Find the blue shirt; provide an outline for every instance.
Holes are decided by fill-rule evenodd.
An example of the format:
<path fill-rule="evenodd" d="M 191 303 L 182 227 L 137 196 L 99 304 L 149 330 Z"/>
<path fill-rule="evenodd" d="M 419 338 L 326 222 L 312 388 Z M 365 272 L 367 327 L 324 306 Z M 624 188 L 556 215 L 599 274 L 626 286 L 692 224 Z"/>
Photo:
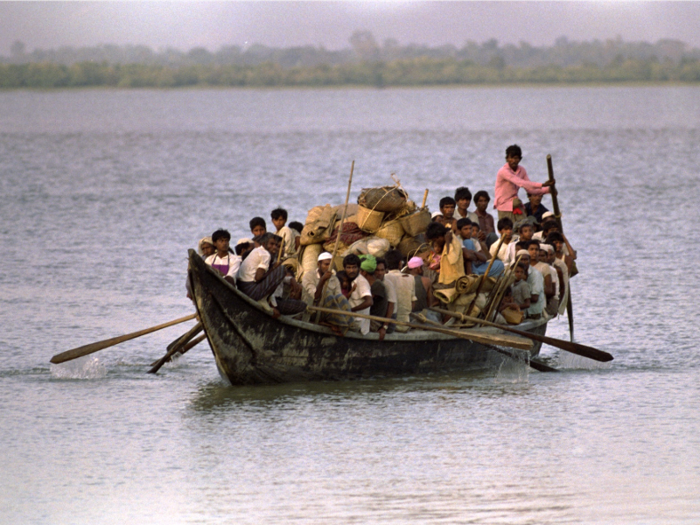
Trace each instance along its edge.
<path fill-rule="evenodd" d="M 494 277 L 500 276 L 504 270 L 504 265 L 502 261 L 497 258 L 493 263 L 489 272 L 489 276 Z M 483 275 L 486 271 L 489 265 L 488 261 L 481 263 L 476 261 L 472 261 L 472 270 L 474 274 Z M 473 251 L 477 251 L 472 239 L 467 239 L 462 242 L 463 247 Z"/>

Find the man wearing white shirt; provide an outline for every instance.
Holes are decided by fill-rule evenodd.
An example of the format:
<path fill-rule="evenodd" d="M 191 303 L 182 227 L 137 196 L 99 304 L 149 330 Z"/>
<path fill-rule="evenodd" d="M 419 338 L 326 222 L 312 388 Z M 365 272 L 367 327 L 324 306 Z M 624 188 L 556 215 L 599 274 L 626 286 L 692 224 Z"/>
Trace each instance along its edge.
<path fill-rule="evenodd" d="M 358 256 L 354 254 L 350 254 L 345 257 L 343 261 L 344 270 L 351 281 L 352 287 L 352 291 L 348 299 L 352 311 L 360 314 L 369 315 L 370 309 L 373 303 L 370 284 L 360 273 L 360 260 Z M 353 329 L 360 331 L 361 334 L 366 335 L 370 330 L 370 319 L 356 318 L 353 324 Z"/>
<path fill-rule="evenodd" d="M 272 295 L 283 281 L 287 273 L 286 268 L 278 263 L 271 264 L 272 256 L 276 257 L 280 247 L 281 237 L 268 232 L 254 239 L 260 246 L 252 250 L 241 264 L 239 271 L 238 286 L 239 290 L 256 301 L 260 301 Z M 306 309 L 306 303 L 295 298 L 285 299 L 273 297 L 271 303 L 273 307 L 274 317 L 281 315 L 292 315 L 302 312 Z M 301 287 L 291 278 L 292 295 L 301 296 Z"/>

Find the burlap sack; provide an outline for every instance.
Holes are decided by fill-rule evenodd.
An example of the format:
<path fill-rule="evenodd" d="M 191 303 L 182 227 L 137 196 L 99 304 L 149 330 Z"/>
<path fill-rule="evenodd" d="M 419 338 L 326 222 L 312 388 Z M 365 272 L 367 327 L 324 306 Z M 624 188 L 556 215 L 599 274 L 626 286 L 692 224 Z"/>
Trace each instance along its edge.
<path fill-rule="evenodd" d="M 326 242 L 330 237 L 332 228 L 335 224 L 336 213 L 330 205 L 325 205 L 318 214 L 318 207 L 311 209 L 307 218 L 307 222 L 302 231 L 300 239 L 301 246 Z M 314 219 L 309 217 L 318 217 Z"/>

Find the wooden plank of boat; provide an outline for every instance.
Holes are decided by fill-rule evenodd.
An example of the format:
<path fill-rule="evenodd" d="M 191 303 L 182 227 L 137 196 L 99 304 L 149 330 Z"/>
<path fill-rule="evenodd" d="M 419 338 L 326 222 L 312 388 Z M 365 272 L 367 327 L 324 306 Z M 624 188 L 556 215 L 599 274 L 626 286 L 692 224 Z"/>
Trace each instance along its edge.
<path fill-rule="evenodd" d="M 485 370 L 494 364 L 492 354 L 482 344 L 449 335 L 416 330 L 403 334 L 389 334 L 380 342 L 377 334 L 371 333 L 366 336 L 350 332 L 344 337 L 337 336 L 329 328 L 283 317 L 275 320 L 264 306 L 241 293 L 209 267 L 195 251 L 189 250 L 189 277 L 198 312 L 221 375 L 233 384 L 259 384 L 316 380 L 350 379 L 377 376 L 394 376 L 453 370 Z M 545 334 L 546 322 L 528 324 L 525 328 L 533 333 Z M 472 331 L 487 334 L 499 334 L 497 330 L 486 328 Z M 536 356 L 541 346 L 537 342 L 529 352 Z M 527 352 L 521 349 L 512 352 Z"/>

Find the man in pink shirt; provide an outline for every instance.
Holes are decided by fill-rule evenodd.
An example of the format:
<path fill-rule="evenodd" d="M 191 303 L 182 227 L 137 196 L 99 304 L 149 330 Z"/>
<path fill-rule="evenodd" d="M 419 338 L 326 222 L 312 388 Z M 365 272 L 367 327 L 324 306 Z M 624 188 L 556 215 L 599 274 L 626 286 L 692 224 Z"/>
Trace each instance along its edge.
<path fill-rule="evenodd" d="M 518 189 L 522 187 L 529 193 L 538 195 L 548 193 L 550 193 L 550 187 L 554 184 L 554 180 L 543 183 L 534 182 L 529 179 L 525 168 L 519 165 L 522 158 L 522 153 L 521 148 L 517 145 L 511 145 L 506 150 L 506 164 L 498 171 L 495 186 L 495 192 L 494 207 L 498 212 L 498 218 L 508 217 L 515 223 L 518 218 L 513 213 L 513 200 L 518 196 Z"/>

